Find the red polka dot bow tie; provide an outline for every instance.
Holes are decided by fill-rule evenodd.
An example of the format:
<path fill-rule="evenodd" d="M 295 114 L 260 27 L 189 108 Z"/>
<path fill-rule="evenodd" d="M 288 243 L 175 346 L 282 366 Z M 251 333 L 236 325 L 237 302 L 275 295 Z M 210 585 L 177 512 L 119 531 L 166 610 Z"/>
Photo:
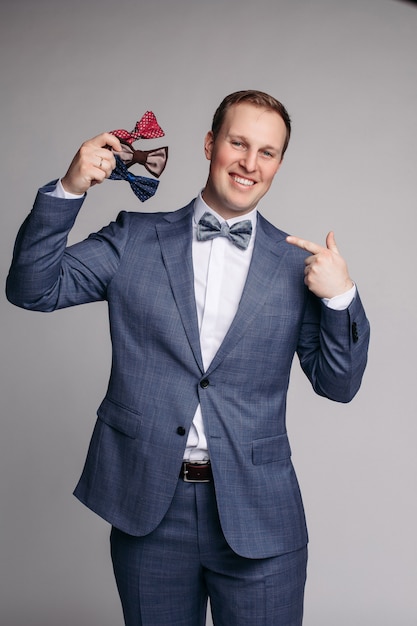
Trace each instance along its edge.
<path fill-rule="evenodd" d="M 147 110 L 140 120 L 136 124 L 135 128 L 130 132 L 123 129 L 114 130 L 109 132 L 122 140 L 131 143 L 139 139 L 150 139 L 163 137 L 165 133 L 164 132 L 159 125 L 153 112 Z"/>

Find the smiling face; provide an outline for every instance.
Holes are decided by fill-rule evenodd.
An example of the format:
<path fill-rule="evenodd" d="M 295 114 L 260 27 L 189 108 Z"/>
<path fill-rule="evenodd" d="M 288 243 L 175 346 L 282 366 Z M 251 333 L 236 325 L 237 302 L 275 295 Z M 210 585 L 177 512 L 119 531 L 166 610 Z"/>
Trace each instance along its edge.
<path fill-rule="evenodd" d="M 282 161 L 282 151 L 286 139 L 287 131 L 284 121 L 277 112 L 248 103 L 241 103 L 231 107 L 227 112 L 223 123 L 215 139 L 211 130 L 205 137 L 205 154 L 210 163 L 210 172 L 203 194 L 204 201 L 214 210 L 226 220 L 250 212 L 267 192 Z"/>

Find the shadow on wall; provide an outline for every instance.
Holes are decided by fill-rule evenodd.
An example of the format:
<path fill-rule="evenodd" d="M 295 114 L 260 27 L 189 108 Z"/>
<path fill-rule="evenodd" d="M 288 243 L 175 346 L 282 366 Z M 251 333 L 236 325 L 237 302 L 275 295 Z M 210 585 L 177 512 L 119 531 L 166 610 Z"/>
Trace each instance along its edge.
<path fill-rule="evenodd" d="M 397 0 L 395 1 L 400 1 L 400 2 L 413 5 L 417 7 L 417 0 Z"/>

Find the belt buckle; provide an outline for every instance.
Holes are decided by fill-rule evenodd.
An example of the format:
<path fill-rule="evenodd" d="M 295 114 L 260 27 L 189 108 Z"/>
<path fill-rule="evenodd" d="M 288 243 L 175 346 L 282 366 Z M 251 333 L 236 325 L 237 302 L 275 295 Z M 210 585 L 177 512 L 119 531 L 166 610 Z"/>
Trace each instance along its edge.
<path fill-rule="evenodd" d="M 183 461 L 183 475 L 184 473 L 183 480 L 184 482 L 193 483 L 209 483 L 211 479 L 189 479 L 187 478 L 188 470 L 186 469 L 186 465 L 191 462 L 187 461 Z M 196 462 L 195 465 L 199 465 Z"/>

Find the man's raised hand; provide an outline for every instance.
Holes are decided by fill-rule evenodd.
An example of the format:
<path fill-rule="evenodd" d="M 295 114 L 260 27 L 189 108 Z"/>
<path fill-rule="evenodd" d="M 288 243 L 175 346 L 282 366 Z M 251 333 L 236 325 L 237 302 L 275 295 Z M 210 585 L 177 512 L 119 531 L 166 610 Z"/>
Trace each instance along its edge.
<path fill-rule="evenodd" d="M 117 152 L 121 152 L 121 145 L 119 139 L 110 133 L 103 133 L 83 143 L 73 159 L 67 172 L 61 181 L 64 188 L 67 192 L 75 194 L 84 194 L 92 186 L 103 181 L 110 176 L 116 164 L 113 152 L 109 147 Z"/>

